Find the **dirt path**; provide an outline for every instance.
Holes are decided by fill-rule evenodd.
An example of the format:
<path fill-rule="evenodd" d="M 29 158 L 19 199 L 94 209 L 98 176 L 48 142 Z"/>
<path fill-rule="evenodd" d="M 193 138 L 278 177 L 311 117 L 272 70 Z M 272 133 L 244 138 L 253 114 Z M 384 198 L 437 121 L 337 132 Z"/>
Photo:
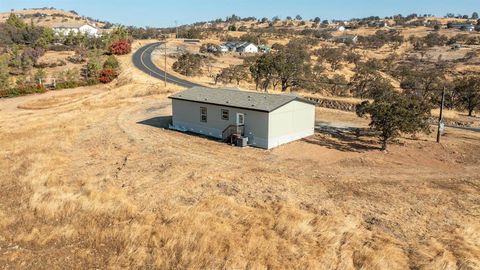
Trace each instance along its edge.
<path fill-rule="evenodd" d="M 6 113 L 15 112 L 20 109 L 30 110 L 51 108 L 64 105 L 70 104 L 73 102 L 80 101 L 79 97 L 84 98 L 109 90 L 107 87 L 97 86 L 92 87 L 81 87 L 73 89 L 66 89 L 46 92 L 46 93 L 23 96 L 12 98 L 6 98 L 0 99 L 0 113 Z M 44 106 L 38 108 L 34 106 L 28 106 L 31 104 L 35 104 L 36 101 L 40 101 Z"/>

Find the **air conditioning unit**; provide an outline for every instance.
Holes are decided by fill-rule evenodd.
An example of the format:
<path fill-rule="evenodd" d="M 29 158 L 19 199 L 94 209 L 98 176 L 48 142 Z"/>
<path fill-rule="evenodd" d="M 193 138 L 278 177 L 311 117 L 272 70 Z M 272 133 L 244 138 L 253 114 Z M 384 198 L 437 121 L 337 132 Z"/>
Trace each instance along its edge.
<path fill-rule="evenodd" d="M 248 143 L 248 137 L 237 137 L 236 140 L 236 146 L 239 147 L 246 147 Z"/>

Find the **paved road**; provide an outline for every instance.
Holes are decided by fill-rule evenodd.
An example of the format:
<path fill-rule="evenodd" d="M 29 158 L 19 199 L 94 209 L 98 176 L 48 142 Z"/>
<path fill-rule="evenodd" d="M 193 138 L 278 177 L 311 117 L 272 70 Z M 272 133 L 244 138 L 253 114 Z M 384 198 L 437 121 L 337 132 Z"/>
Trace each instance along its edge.
<path fill-rule="evenodd" d="M 164 42 L 155 42 L 157 43 L 152 43 L 144 46 L 137 50 L 133 55 L 132 60 L 135 66 L 139 69 L 153 77 L 163 81 L 164 80 L 165 72 L 159 68 L 153 63 L 152 58 L 152 52 L 160 45 L 164 44 Z M 176 77 L 172 75 L 167 72 L 167 82 L 178 85 L 182 87 L 188 88 L 197 86 L 201 86 L 201 85 Z"/>
<path fill-rule="evenodd" d="M 450 125 L 446 125 L 446 128 L 453 128 L 467 130 L 467 131 L 480 132 L 480 128 L 467 127 L 457 126 Z"/>

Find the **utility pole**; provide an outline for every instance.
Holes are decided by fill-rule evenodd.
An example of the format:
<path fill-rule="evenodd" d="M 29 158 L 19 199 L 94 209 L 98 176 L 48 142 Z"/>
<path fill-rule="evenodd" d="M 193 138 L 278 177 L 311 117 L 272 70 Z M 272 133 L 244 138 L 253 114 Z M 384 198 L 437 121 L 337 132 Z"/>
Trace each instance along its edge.
<path fill-rule="evenodd" d="M 167 84 L 167 41 L 166 39 L 164 44 L 165 46 L 165 55 L 164 53 L 165 58 L 163 59 L 165 59 L 164 76 L 164 84 L 166 88 Z"/>
<path fill-rule="evenodd" d="M 445 87 L 444 85 L 442 92 L 441 106 L 440 109 L 438 125 L 437 134 L 437 143 L 440 143 L 440 138 L 444 128 L 443 117 L 443 113 L 445 98 Z"/>
<path fill-rule="evenodd" d="M 176 20 L 175 21 L 176 34 L 175 38 L 178 39 L 178 24 Z"/>

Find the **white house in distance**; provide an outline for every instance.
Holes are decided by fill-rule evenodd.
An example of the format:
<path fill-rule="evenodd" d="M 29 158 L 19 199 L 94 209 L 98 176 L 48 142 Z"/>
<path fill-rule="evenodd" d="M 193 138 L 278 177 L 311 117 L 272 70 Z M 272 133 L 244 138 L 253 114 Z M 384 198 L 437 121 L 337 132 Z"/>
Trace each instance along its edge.
<path fill-rule="evenodd" d="M 237 48 L 237 52 L 248 53 L 258 53 L 258 47 L 252 43 L 247 43 L 242 45 Z"/>
<path fill-rule="evenodd" d="M 59 34 L 68 35 L 69 33 L 73 33 L 75 34 L 79 33 L 86 34 L 90 36 L 99 36 L 99 29 L 94 26 L 96 25 L 92 25 L 83 23 L 69 22 L 71 23 L 63 23 L 57 24 L 52 27 L 55 33 Z"/>
<path fill-rule="evenodd" d="M 229 51 L 237 52 L 242 53 L 258 53 L 259 49 L 255 44 L 248 42 L 228 42 L 223 45 L 228 48 Z"/>
<path fill-rule="evenodd" d="M 235 143 L 240 146 L 248 145 L 266 149 L 270 149 L 314 134 L 315 110 L 315 103 L 294 95 L 284 95 L 225 89 L 218 89 L 195 87 L 175 94 L 169 97 L 172 101 L 172 110 L 173 114 L 171 128 L 183 132 L 192 132 Z"/>

